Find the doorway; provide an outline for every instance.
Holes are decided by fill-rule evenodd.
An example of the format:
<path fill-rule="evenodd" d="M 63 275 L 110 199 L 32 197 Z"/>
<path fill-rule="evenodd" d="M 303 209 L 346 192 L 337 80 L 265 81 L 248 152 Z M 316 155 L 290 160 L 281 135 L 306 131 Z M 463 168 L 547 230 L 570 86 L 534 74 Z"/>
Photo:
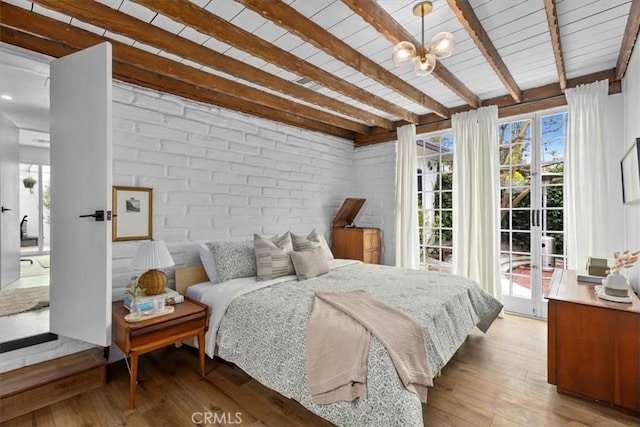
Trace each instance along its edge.
<path fill-rule="evenodd" d="M 8 232 L 15 232 L 15 250 L 10 261 L 16 263 L 16 274 L 3 287 L 0 297 L 0 352 L 9 351 L 32 342 L 32 337 L 49 335 L 49 282 L 50 262 L 49 257 L 50 241 L 48 205 L 48 190 L 50 181 L 49 150 L 49 60 L 34 53 L 0 44 L 0 90 L 5 97 L 0 105 L 0 111 L 16 130 L 15 146 L 16 154 L 14 162 L 17 174 L 10 180 L 15 192 L 15 198 L 8 202 L 15 211 L 15 215 L 2 233 L 2 240 L 13 238 Z M 3 253 L 3 270 L 6 259 Z"/>
<path fill-rule="evenodd" d="M 568 115 L 565 110 L 557 110 L 499 122 L 498 132 L 500 143 L 500 188 L 502 297 L 506 310 L 526 315 L 543 318 L 547 318 L 547 307 L 544 297 L 554 276 L 566 265 L 563 224 L 563 193 L 564 149 L 567 137 Z"/>

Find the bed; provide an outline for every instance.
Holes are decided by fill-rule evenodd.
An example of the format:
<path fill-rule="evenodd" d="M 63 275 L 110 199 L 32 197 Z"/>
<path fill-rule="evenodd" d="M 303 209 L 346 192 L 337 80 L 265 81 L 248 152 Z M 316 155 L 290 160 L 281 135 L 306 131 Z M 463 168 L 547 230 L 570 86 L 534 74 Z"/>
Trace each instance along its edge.
<path fill-rule="evenodd" d="M 314 413 L 340 426 L 384 425 L 389 426 L 423 426 L 422 407 L 418 397 L 403 387 L 385 348 L 375 337 L 371 338 L 368 360 L 368 398 L 319 406 L 314 403 L 307 388 L 304 344 L 307 321 L 312 310 L 314 293 L 318 291 L 339 291 L 361 289 L 387 303 L 402 309 L 420 323 L 424 331 L 430 372 L 437 373 L 443 368 L 476 325 L 485 331 L 502 310 L 502 305 L 472 281 L 454 275 L 362 263 L 357 261 L 336 259 L 331 261 L 329 274 L 302 281 L 291 275 L 261 282 L 255 277 L 247 277 L 211 284 L 202 266 L 192 266 L 175 269 L 177 291 L 208 304 L 211 310 L 210 328 L 206 338 L 206 353 L 211 357 L 217 356 L 235 364 L 261 383 L 287 397 L 295 400 Z"/>

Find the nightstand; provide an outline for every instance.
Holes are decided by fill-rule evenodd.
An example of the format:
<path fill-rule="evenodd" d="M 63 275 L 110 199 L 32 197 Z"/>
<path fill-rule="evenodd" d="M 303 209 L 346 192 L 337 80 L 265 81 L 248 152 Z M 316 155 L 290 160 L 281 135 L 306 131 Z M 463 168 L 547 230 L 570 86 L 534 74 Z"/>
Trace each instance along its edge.
<path fill-rule="evenodd" d="M 183 303 L 176 304 L 174 312 L 166 315 L 138 322 L 127 322 L 123 319 L 129 312 L 124 306 L 122 301 L 114 302 L 112 306 L 112 335 L 113 341 L 126 357 L 130 358 L 130 407 L 134 409 L 137 379 L 138 359 L 140 355 L 173 344 L 178 343 L 193 337 L 197 337 L 198 341 L 201 375 L 205 377 L 205 333 L 209 326 L 208 306 L 186 297 Z"/>

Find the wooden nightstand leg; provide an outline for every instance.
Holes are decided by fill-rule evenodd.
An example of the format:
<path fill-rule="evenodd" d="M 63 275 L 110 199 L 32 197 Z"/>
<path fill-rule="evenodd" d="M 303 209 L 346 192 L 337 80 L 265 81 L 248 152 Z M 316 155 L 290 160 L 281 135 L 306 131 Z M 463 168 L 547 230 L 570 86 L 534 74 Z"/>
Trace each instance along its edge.
<path fill-rule="evenodd" d="M 137 380 L 138 362 L 138 355 L 136 352 L 132 352 L 130 356 L 131 362 L 130 386 L 130 408 L 133 409 L 135 408 L 135 401 Z"/>
<path fill-rule="evenodd" d="M 198 342 L 199 354 L 200 360 L 201 374 L 204 379 L 205 375 L 205 335 L 204 331 L 200 331 L 198 334 Z"/>

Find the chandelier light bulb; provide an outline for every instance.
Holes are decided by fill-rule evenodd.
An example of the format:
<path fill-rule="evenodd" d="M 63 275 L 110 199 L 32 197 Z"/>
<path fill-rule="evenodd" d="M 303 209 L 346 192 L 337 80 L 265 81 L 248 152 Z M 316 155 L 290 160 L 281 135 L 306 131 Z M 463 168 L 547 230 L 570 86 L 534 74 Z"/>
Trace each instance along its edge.
<path fill-rule="evenodd" d="M 453 52 L 455 45 L 455 40 L 453 34 L 446 32 L 441 32 L 435 35 L 427 48 L 425 44 L 425 16 L 429 14 L 433 9 L 433 1 L 428 0 L 417 3 L 413 8 L 413 14 L 421 18 L 421 25 L 422 29 L 421 42 L 416 41 L 416 45 L 407 41 L 402 41 L 393 48 L 392 59 L 396 66 L 409 60 L 413 61 L 415 73 L 420 76 L 424 76 L 428 75 L 435 69 L 437 59 L 441 59 L 449 57 Z"/>
<path fill-rule="evenodd" d="M 395 46 L 393 50 L 392 59 L 396 66 L 404 62 L 415 58 L 416 54 L 416 50 L 415 46 L 411 43 L 406 41 L 402 41 Z"/>
<path fill-rule="evenodd" d="M 455 45 L 455 40 L 453 34 L 446 32 L 442 32 L 435 35 L 431 40 L 429 47 L 429 51 L 439 59 L 447 58 L 451 55 L 454 49 Z"/>
<path fill-rule="evenodd" d="M 414 61 L 414 71 L 416 75 L 423 76 L 429 75 L 435 68 L 436 64 L 436 57 L 431 54 L 426 54 L 428 55 L 416 57 Z"/>

